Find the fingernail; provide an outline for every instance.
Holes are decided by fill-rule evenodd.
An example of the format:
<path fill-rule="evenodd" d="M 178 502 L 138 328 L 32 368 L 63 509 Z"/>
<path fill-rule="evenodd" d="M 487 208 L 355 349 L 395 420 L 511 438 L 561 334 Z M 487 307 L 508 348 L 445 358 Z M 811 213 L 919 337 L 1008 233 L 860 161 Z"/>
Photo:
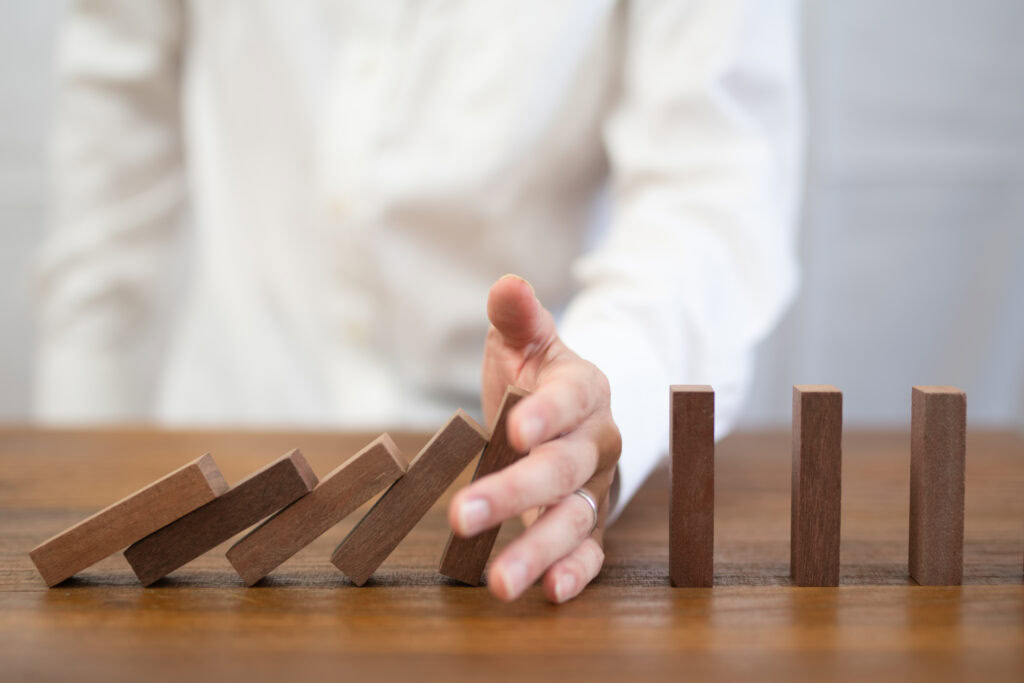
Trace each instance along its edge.
<path fill-rule="evenodd" d="M 524 419 L 521 423 L 519 429 L 519 433 L 520 441 L 531 448 L 540 437 L 544 427 L 543 421 L 540 418 L 531 416 Z"/>
<path fill-rule="evenodd" d="M 571 598 L 574 594 L 577 584 L 575 576 L 571 574 L 562 574 L 557 580 L 555 586 L 555 594 L 556 602 L 561 603 Z"/>
<path fill-rule="evenodd" d="M 474 534 L 483 529 L 489 520 L 491 512 L 491 507 L 488 501 L 482 498 L 477 498 L 464 502 L 459 509 L 459 518 L 460 530 L 465 534 Z"/>
<path fill-rule="evenodd" d="M 518 280 L 526 284 L 530 288 L 531 292 L 535 294 L 535 291 L 531 283 L 525 278 L 516 274 L 512 273 L 508 273 L 504 275 L 498 280 L 503 280 L 509 278 L 513 278 Z"/>
<path fill-rule="evenodd" d="M 512 599 L 516 597 L 524 590 L 527 579 L 527 570 L 526 566 L 522 561 L 514 560 L 505 565 L 501 574 L 501 578 L 505 588 L 505 593 L 508 599 Z"/>

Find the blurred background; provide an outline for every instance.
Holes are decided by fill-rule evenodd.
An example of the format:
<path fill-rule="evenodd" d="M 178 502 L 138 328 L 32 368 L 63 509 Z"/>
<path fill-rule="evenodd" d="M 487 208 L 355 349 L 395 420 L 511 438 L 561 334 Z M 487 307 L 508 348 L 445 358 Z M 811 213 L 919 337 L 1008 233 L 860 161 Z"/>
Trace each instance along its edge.
<path fill-rule="evenodd" d="M 787 425 L 790 418 L 790 386 L 794 383 L 832 383 L 844 390 L 847 425 L 898 425 L 908 421 L 911 384 L 955 384 L 968 392 L 970 424 L 1024 428 L 1024 40 L 1024 3 L 1017 0 L 934 1 L 836 0 L 804 4 L 805 67 L 810 124 L 802 238 L 803 285 L 799 298 L 773 336 L 762 345 L 754 389 L 743 419 L 743 426 Z M 52 45 L 63 2 L 0 0 L 0 273 L 0 422 L 29 420 L 33 342 L 29 277 L 33 256 L 45 230 L 45 156 L 51 98 Z"/>

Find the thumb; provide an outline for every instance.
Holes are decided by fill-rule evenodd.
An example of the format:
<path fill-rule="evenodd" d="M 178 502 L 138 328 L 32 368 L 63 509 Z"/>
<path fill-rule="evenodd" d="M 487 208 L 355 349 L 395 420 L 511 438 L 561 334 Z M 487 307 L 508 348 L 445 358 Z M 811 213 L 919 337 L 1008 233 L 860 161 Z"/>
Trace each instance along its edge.
<path fill-rule="evenodd" d="M 552 316 L 539 302 L 531 285 L 521 277 L 514 275 L 505 275 L 491 287 L 488 299 L 487 310 L 490 322 L 501 335 L 505 344 L 515 348 L 520 348 L 531 345 L 545 345 L 556 336 L 555 324 Z"/>

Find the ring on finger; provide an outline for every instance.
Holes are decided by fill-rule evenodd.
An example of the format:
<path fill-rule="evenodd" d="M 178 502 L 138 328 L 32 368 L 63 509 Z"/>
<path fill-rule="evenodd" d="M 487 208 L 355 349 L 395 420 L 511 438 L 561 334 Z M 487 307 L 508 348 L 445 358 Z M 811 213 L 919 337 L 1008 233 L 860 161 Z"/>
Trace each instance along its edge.
<path fill-rule="evenodd" d="M 598 526 L 599 519 L 598 504 L 594 496 L 590 492 L 583 488 L 578 488 L 572 494 L 577 495 L 587 502 L 593 513 L 593 523 L 587 535 L 590 536 Z"/>

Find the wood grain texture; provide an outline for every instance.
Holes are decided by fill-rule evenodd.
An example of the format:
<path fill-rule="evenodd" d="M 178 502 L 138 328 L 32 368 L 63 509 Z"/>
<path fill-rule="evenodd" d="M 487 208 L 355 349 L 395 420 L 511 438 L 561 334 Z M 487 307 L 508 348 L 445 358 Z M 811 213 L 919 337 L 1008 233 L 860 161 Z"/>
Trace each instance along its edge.
<path fill-rule="evenodd" d="M 123 554 L 142 584 L 148 586 L 223 542 L 290 504 L 313 489 L 317 483 L 316 476 L 299 450 L 293 450 L 247 477 L 213 500 L 130 546 Z"/>
<path fill-rule="evenodd" d="M 669 507 L 669 575 L 673 585 L 681 587 L 709 587 L 713 585 L 714 525 L 714 390 L 708 385 L 675 385 L 670 388 L 670 469 L 671 487 Z"/>
<path fill-rule="evenodd" d="M 792 473 L 791 504 L 791 575 L 798 586 L 837 586 L 839 581 L 840 563 L 841 489 L 842 465 L 842 393 L 830 385 L 796 385 L 793 390 Z"/>
<path fill-rule="evenodd" d="M 450 533 L 442 555 L 439 570 L 441 574 L 470 585 L 478 585 L 481 581 L 483 573 L 501 528 L 500 524 L 471 538 L 462 538 Z M 490 439 L 484 448 L 473 477 L 474 481 L 505 468 L 525 455 L 512 447 L 508 440 L 507 423 L 509 412 L 529 392 L 509 385 L 500 405 Z"/>
<path fill-rule="evenodd" d="M 52 587 L 213 499 L 227 490 L 227 485 L 211 456 L 205 454 L 134 493 L 112 504 L 35 547 L 29 554 L 46 585 Z"/>
<path fill-rule="evenodd" d="M 962 584 L 963 566 L 966 437 L 966 394 L 955 387 L 933 386 L 921 386 L 912 388 L 911 454 L 909 536 L 909 574 L 921 585 L 958 585 Z"/>
<path fill-rule="evenodd" d="M 459 410 L 435 435 L 410 463 L 406 475 L 392 486 L 336 548 L 331 558 L 332 563 L 356 585 L 363 585 L 437 500 L 487 443 L 487 432 L 463 411 Z"/>
<path fill-rule="evenodd" d="M 354 453 L 376 433 L 132 429 L 52 430 L 0 427 L 0 669 L 5 680 L 206 681 L 324 680 L 342 675 L 353 680 L 494 681 L 666 681 L 685 676 L 702 681 L 974 681 L 1018 683 L 1024 679 L 1024 582 L 1021 571 L 1024 470 L 1024 439 L 1013 433 L 971 429 L 965 506 L 964 586 L 920 587 L 907 574 L 910 451 L 908 430 L 847 429 L 843 438 L 843 561 L 838 589 L 795 588 L 789 574 L 791 431 L 735 432 L 716 444 L 715 588 L 673 589 L 668 578 L 668 469 L 657 469 L 605 534 L 606 566 L 582 596 L 558 608 L 547 603 L 538 585 L 515 603 L 500 603 L 486 589 L 466 587 L 437 574 L 437 556 L 449 533 L 446 512 L 451 494 L 473 476 L 468 467 L 375 573 L 371 587 L 357 589 L 325 562 L 334 546 L 355 525 L 368 503 L 317 539 L 251 590 L 213 552 L 205 554 L 145 591 L 119 552 L 50 591 L 40 581 L 26 551 L 34 544 L 133 488 L 177 466 L 181 453 L 213 451 L 227 480 L 236 481 L 297 444 L 316 472 L 327 472 L 338 464 L 338 453 Z M 390 432 L 403 453 L 418 453 L 431 434 Z M 498 536 L 496 552 L 522 532 L 519 521 L 509 521 Z"/>
<path fill-rule="evenodd" d="M 309 493 L 276 514 L 233 545 L 227 552 L 227 558 L 248 586 L 254 585 L 292 556 L 346 517 L 375 495 L 403 476 L 407 464 L 389 434 L 383 434 L 332 471 Z"/>

